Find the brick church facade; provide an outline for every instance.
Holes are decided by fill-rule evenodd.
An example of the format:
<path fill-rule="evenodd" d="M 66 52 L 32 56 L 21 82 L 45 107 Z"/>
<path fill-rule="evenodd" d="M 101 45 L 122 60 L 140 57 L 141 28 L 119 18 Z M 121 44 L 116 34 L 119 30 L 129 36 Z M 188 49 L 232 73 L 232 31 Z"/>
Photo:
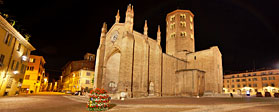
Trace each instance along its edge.
<path fill-rule="evenodd" d="M 166 53 L 162 53 L 161 42 L 161 37 L 160 26 L 158 26 L 157 37 L 156 41 L 148 36 L 148 30 L 147 21 L 145 21 L 144 31 L 143 34 L 133 30 L 134 16 L 134 10 L 132 5 L 129 5 L 126 12 L 125 23 L 119 23 L 120 18 L 119 11 L 116 16 L 115 23 L 108 31 L 106 23 L 103 24 L 100 40 L 100 44 L 97 53 L 95 70 L 94 83 L 94 88 L 105 88 L 111 94 L 116 96 L 123 92 L 127 93 L 129 97 L 165 96 L 202 96 L 205 92 L 215 94 L 221 93 L 223 85 L 222 56 L 217 46 L 213 46 L 208 49 L 200 51 L 195 51 L 194 30 L 194 23 L 193 19 L 194 15 L 188 10 L 176 10 L 168 14 L 166 18 L 167 25 L 166 40 Z"/>

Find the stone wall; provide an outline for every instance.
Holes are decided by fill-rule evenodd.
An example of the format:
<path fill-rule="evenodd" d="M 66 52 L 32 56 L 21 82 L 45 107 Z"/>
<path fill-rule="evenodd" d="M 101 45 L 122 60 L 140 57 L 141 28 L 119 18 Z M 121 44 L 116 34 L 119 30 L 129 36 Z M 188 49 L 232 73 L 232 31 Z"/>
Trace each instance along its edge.
<path fill-rule="evenodd" d="M 176 96 L 176 94 L 178 94 L 176 90 L 178 86 L 176 82 L 177 82 L 178 78 L 176 75 L 175 76 L 177 70 L 181 68 L 181 69 L 185 69 L 187 64 L 186 61 L 184 61 L 170 55 L 163 53 L 163 62 L 162 79 L 162 96 Z"/>
<path fill-rule="evenodd" d="M 187 65 L 188 68 L 186 69 L 199 69 L 203 71 L 205 71 L 205 92 L 217 93 L 221 93 L 223 85 L 222 86 L 223 78 L 222 59 L 222 57 L 218 47 L 212 47 L 209 49 L 200 51 L 188 54 L 187 55 L 187 61 L 189 62 Z"/>
<path fill-rule="evenodd" d="M 177 81 L 177 88 L 176 90 L 177 96 L 202 96 L 204 91 L 204 76 L 205 72 L 197 69 L 186 69 L 182 70 L 178 70 L 176 73 L 176 76 L 178 80 Z"/>

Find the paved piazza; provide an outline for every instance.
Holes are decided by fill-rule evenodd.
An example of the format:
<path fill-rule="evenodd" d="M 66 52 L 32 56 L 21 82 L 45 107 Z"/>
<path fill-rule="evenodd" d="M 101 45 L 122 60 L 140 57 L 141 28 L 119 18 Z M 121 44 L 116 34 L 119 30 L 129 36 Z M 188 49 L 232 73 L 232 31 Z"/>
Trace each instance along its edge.
<path fill-rule="evenodd" d="M 278 112 L 279 108 L 279 98 L 257 98 L 253 97 L 247 98 L 197 98 L 175 97 L 166 97 L 162 98 L 151 98 L 131 99 L 127 99 L 123 101 L 117 100 L 111 100 L 112 108 L 108 111 L 115 112 L 176 112 Z M 86 106 L 87 98 L 83 96 L 50 96 L 44 95 L 46 96 L 29 96 L 7 97 L 0 97 L 0 112 L 86 112 Z"/>

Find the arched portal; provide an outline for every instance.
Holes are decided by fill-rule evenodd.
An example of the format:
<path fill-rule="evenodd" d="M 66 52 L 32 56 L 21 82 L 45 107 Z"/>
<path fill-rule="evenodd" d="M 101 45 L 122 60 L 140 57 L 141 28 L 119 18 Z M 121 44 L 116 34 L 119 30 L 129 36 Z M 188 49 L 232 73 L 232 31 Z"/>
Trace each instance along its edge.
<path fill-rule="evenodd" d="M 119 77 L 120 60 L 120 58 L 121 54 L 118 52 L 110 56 L 108 60 L 107 61 L 106 66 L 105 77 L 105 81 L 104 79 L 105 84 L 104 86 L 106 90 L 108 90 L 109 93 L 116 93 L 118 87 Z"/>

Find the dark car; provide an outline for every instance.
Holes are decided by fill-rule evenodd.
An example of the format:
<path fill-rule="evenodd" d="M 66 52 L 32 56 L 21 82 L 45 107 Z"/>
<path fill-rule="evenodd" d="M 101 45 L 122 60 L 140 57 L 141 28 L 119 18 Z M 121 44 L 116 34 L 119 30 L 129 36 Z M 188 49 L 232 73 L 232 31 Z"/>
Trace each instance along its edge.
<path fill-rule="evenodd" d="M 274 97 L 279 98 L 279 93 L 274 93 Z"/>
<path fill-rule="evenodd" d="M 82 92 L 81 91 L 77 91 L 73 94 L 76 95 L 80 95 L 78 94 L 82 95 Z"/>
<path fill-rule="evenodd" d="M 256 97 L 263 97 L 263 96 L 261 92 L 257 92 L 256 95 Z"/>
<path fill-rule="evenodd" d="M 265 97 L 271 97 L 271 96 L 270 92 L 265 92 Z"/>

